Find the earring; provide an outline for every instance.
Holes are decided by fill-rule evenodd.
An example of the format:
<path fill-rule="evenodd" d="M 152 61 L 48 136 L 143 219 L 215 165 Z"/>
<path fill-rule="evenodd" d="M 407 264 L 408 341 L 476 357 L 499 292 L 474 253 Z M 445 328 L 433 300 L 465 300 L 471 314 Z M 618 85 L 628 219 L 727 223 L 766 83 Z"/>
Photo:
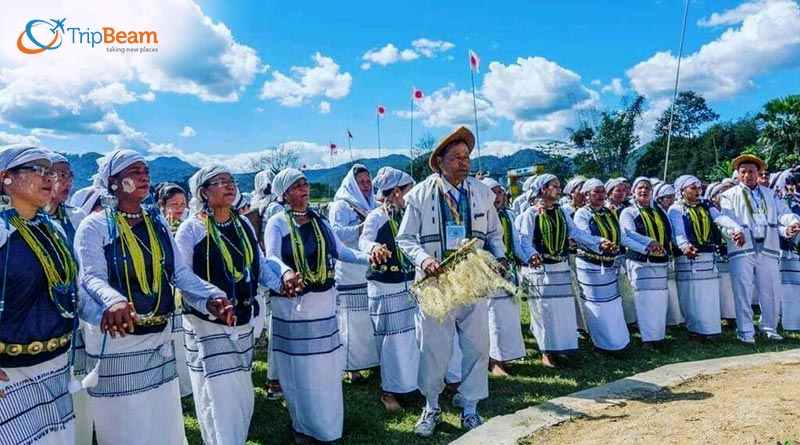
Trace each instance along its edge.
<path fill-rule="evenodd" d="M 11 185 L 13 182 L 12 178 L 8 177 L 7 177 L 3 179 L 3 184 L 6 185 Z"/>
<path fill-rule="evenodd" d="M 111 184 L 110 186 L 111 190 L 116 191 L 118 188 L 119 187 L 115 184 Z"/>

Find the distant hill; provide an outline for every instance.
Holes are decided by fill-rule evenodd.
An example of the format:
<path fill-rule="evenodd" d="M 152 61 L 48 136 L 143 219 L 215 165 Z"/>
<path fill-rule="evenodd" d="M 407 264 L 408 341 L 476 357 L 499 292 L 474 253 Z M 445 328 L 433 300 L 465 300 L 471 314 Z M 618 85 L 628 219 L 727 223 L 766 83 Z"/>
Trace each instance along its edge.
<path fill-rule="evenodd" d="M 148 162 L 151 174 L 152 183 L 155 184 L 164 181 L 171 181 L 185 184 L 190 176 L 198 169 L 186 162 L 174 157 L 158 157 Z M 97 172 L 97 159 L 102 156 L 97 153 L 85 153 L 80 155 L 72 154 L 65 154 L 71 164 L 75 176 L 73 188 L 76 190 L 90 185 L 92 176 Z"/>

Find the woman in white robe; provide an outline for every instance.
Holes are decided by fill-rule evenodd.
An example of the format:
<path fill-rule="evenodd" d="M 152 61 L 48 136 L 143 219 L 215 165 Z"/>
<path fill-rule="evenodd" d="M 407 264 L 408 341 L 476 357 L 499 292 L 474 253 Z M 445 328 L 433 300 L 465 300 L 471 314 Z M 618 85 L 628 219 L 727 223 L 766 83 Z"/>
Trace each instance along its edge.
<path fill-rule="evenodd" d="M 716 264 L 720 277 L 720 314 L 722 319 L 730 323 L 735 322 L 736 316 L 734 298 L 730 270 L 730 266 L 727 251 L 727 241 L 722 233 L 716 225 L 713 228 L 716 253 Z M 721 210 L 720 203 L 720 194 L 732 186 L 733 183 L 723 183 L 713 183 L 708 185 L 705 194 L 705 199 L 712 203 L 717 210 Z"/>
<path fill-rule="evenodd" d="M 667 326 L 672 327 L 677 327 L 683 324 L 685 320 L 681 314 L 677 288 L 675 266 L 674 260 L 676 247 L 673 243 L 669 252 L 670 258 L 667 267 L 667 280 L 668 296 L 667 319 Z M 675 194 L 674 185 L 662 182 L 654 187 L 654 198 L 656 204 L 666 215 L 671 205 L 675 203 Z"/>

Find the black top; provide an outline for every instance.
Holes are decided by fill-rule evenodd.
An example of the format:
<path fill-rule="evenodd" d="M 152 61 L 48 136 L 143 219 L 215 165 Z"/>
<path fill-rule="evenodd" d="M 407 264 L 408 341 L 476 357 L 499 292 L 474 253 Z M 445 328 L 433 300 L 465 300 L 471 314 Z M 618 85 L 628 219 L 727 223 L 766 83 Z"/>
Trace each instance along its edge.
<path fill-rule="evenodd" d="M 645 236 L 650 236 L 644 224 L 641 213 L 643 211 L 651 210 L 653 212 L 658 214 L 664 224 L 664 229 L 665 233 L 663 234 L 664 243 L 663 247 L 667 254 L 660 256 L 642 254 L 629 249 L 626 251 L 626 258 L 636 261 L 642 262 L 665 263 L 669 261 L 669 257 L 668 253 L 674 251 L 671 239 L 672 234 L 670 222 L 666 214 L 657 206 L 652 206 L 648 208 L 639 208 L 639 213 L 634 220 L 636 232 Z"/>
<path fill-rule="evenodd" d="M 302 293 L 327 291 L 334 286 L 334 280 L 333 276 L 334 268 L 334 258 L 338 256 L 337 251 L 336 242 L 333 234 L 326 223 L 325 218 L 314 212 L 309 210 L 309 215 L 310 219 L 316 219 L 318 223 L 326 244 L 326 251 L 321 253 L 325 256 L 329 273 L 329 277 L 322 283 L 317 283 L 308 285 L 303 289 Z M 315 270 L 318 262 L 319 247 L 315 238 L 314 232 L 311 221 L 295 228 L 299 234 L 302 241 L 307 263 L 312 270 Z M 294 271 L 299 271 L 299 267 L 295 263 L 293 255 L 291 236 L 292 227 L 289 232 L 281 238 L 281 258 L 284 264 Z M 270 289 L 270 296 L 276 296 L 281 295 Z"/>
<path fill-rule="evenodd" d="M 407 281 L 413 281 L 415 274 L 413 262 L 403 254 L 401 250 L 397 248 L 395 238 L 392 234 L 390 223 L 388 219 L 378 230 L 375 242 L 379 244 L 385 244 L 388 249 L 392 252 L 391 258 L 385 263 L 381 265 L 371 265 L 366 273 L 366 279 L 385 283 L 401 283 Z M 391 212 L 389 217 L 394 219 L 395 223 L 399 227 L 402 216 L 397 212 Z"/>

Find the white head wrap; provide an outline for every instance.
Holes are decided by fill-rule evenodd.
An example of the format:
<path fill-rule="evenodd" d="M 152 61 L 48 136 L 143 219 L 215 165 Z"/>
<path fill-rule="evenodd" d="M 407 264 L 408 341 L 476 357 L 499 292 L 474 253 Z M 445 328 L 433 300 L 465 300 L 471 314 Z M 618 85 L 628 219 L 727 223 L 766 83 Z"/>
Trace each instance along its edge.
<path fill-rule="evenodd" d="M 232 174 L 228 168 L 221 165 L 210 165 L 199 170 L 189 178 L 189 183 L 190 193 L 192 197 L 189 203 L 189 207 L 193 213 L 197 213 L 203 209 L 204 202 L 200 196 L 199 189 L 212 178 L 225 173 Z"/>
<path fill-rule="evenodd" d="M 617 186 L 623 183 L 619 178 L 612 178 L 608 180 L 607 180 L 604 186 L 607 193 L 611 193 L 612 190 Z"/>
<path fill-rule="evenodd" d="M 533 175 L 533 176 L 528 177 L 523 184 L 522 189 L 524 191 L 526 191 L 530 190 L 534 183 L 537 177 L 537 175 Z"/>
<path fill-rule="evenodd" d="M 52 154 L 49 150 L 32 146 L 25 144 L 13 144 L 0 147 L 0 171 L 6 171 L 30 162 L 44 159 L 50 161 Z"/>
<path fill-rule="evenodd" d="M 376 196 L 379 200 L 383 198 L 383 192 L 399 187 L 403 187 L 414 182 L 412 177 L 403 171 L 390 167 L 382 167 L 377 173 L 373 181 L 373 185 L 377 191 Z"/>
<path fill-rule="evenodd" d="M 274 175 L 271 170 L 263 170 L 255 175 L 254 180 L 254 191 L 251 197 L 251 207 L 261 209 L 266 208 L 267 205 L 275 199 L 275 197 L 273 193 L 266 194 L 265 191 L 269 185 L 271 188 L 271 183 L 274 177 Z"/>
<path fill-rule="evenodd" d="M 732 179 L 729 178 L 725 178 L 720 182 L 724 185 L 731 187 L 736 185 L 738 183 Z"/>
<path fill-rule="evenodd" d="M 644 182 L 648 183 L 651 187 L 652 189 L 653 185 L 653 184 L 650 179 L 646 177 L 641 176 L 636 178 L 635 179 L 631 185 L 631 189 L 634 190 L 637 186 L 639 183 Z"/>
<path fill-rule="evenodd" d="M 576 176 L 568 181 L 563 190 L 564 194 L 568 196 L 572 194 L 576 190 L 584 183 L 586 182 L 586 178 L 582 176 Z"/>
<path fill-rule="evenodd" d="M 557 179 L 555 175 L 547 173 L 537 176 L 535 181 L 531 188 L 532 196 L 538 196 L 543 188 L 547 186 L 550 182 Z"/>
<path fill-rule="evenodd" d="M 671 184 L 663 182 L 656 187 L 654 191 L 654 198 L 657 200 L 664 197 L 677 194 L 676 193 L 674 186 Z"/>
<path fill-rule="evenodd" d="M 696 177 L 692 175 L 683 175 L 678 177 L 675 181 L 674 185 L 676 190 L 681 191 L 686 188 L 696 183 L 702 182 Z"/>
<path fill-rule="evenodd" d="M 108 190 L 108 178 L 115 175 L 136 162 L 146 162 L 144 158 L 139 152 L 128 149 L 121 149 L 108 153 L 97 160 L 98 166 L 97 173 L 92 178 L 94 187 L 104 190 Z"/>
<path fill-rule="evenodd" d="M 69 164 L 69 162 L 67 158 L 63 155 L 59 153 L 53 152 L 51 152 L 50 160 L 51 164 L 60 163 L 65 163 Z"/>
<path fill-rule="evenodd" d="M 97 202 L 102 196 L 107 195 L 107 191 L 98 189 L 93 186 L 89 186 L 78 190 L 71 196 L 68 202 L 69 206 L 80 208 L 85 211 L 86 214 L 90 214 L 93 208 Z"/>
<path fill-rule="evenodd" d="M 354 164 L 343 179 L 339 188 L 334 196 L 334 200 L 343 200 L 366 211 L 370 210 L 376 207 L 374 195 L 371 189 L 369 194 L 366 198 L 360 190 L 356 179 L 355 170 L 360 169 L 366 170 L 365 166 L 361 164 Z"/>
<path fill-rule="evenodd" d="M 500 183 L 492 178 L 488 177 L 481 179 L 481 182 L 487 186 L 488 188 L 493 190 L 496 187 L 502 187 Z"/>
<path fill-rule="evenodd" d="M 242 193 L 237 189 L 236 196 L 232 206 L 237 210 L 239 210 L 246 206 L 250 204 L 251 200 L 250 195 L 246 193 Z"/>
<path fill-rule="evenodd" d="M 278 202 L 283 203 L 284 201 L 283 196 L 288 189 L 297 181 L 306 177 L 302 171 L 292 168 L 287 168 L 278 173 L 273 180 L 272 185 L 272 190 L 275 195 Z"/>
<path fill-rule="evenodd" d="M 711 200 L 716 195 L 721 192 L 721 191 L 724 186 L 721 182 L 715 182 L 708 184 L 704 195 L 705 199 Z"/>
<path fill-rule="evenodd" d="M 604 184 L 600 180 L 595 178 L 591 178 L 586 181 L 581 188 L 581 193 L 586 193 L 590 192 L 596 188 L 604 188 Z"/>

